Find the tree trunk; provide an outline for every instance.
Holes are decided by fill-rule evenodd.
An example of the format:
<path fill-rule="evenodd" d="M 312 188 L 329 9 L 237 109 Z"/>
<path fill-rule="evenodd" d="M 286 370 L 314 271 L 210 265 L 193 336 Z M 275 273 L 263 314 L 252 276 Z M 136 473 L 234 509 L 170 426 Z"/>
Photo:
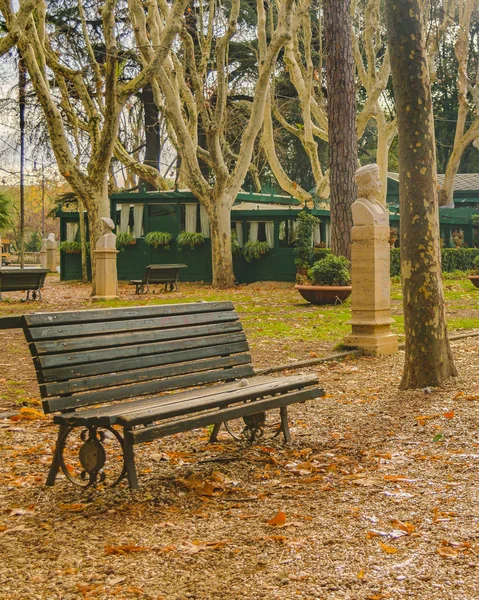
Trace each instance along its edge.
<path fill-rule="evenodd" d="M 92 289 L 91 296 L 96 296 L 96 268 L 94 251 L 98 240 L 102 232 L 101 217 L 110 217 L 110 203 L 108 193 L 108 186 L 107 175 L 103 179 L 103 185 L 98 189 L 92 189 L 92 201 L 88 202 L 87 210 L 89 226 L 90 252 L 92 272 Z"/>
<path fill-rule="evenodd" d="M 386 0 L 386 15 L 394 90 L 398 119 L 400 200 L 400 239 L 406 347 L 405 364 L 400 389 L 409 389 L 440 385 L 447 376 L 457 375 L 448 340 L 441 276 L 439 222 L 436 186 L 436 165 L 434 133 L 430 84 L 421 18 L 419 0 Z"/>
<path fill-rule="evenodd" d="M 227 198 L 215 198 L 207 207 L 210 223 L 210 227 L 212 258 L 212 286 L 219 289 L 225 289 L 233 287 L 235 282 L 233 271 L 233 264 L 231 244 L 231 204 Z"/>
<path fill-rule="evenodd" d="M 350 10 L 351 0 L 325 0 L 323 4 L 324 16 L 325 46 L 327 54 L 326 71 L 328 98 L 328 120 L 330 182 L 331 248 L 333 253 L 350 258 L 351 254 L 351 230 L 353 225 L 351 206 L 356 198 L 356 187 L 354 176 L 357 166 L 357 155 L 355 91 L 355 68 L 351 38 L 352 32 Z"/>
<path fill-rule="evenodd" d="M 160 142 L 159 112 L 154 99 L 152 86 L 149 84 L 142 89 L 141 96 L 143 105 L 144 115 L 145 137 L 145 151 L 144 164 L 145 164 L 160 170 L 160 151 L 161 147 Z M 146 191 L 155 191 L 156 188 L 150 183 L 143 179 L 139 179 L 140 190 L 143 185 Z"/>
<path fill-rule="evenodd" d="M 84 215 L 84 206 L 82 201 L 78 198 L 79 227 L 80 233 L 81 256 L 82 278 L 83 283 L 88 283 L 87 253 L 87 244 L 86 227 Z"/>

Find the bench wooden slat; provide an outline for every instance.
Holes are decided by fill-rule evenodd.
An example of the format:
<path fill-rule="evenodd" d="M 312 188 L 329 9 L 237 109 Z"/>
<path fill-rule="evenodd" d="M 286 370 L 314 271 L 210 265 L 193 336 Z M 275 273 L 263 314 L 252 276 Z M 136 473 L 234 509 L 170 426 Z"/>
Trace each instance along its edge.
<path fill-rule="evenodd" d="M 107 402 L 159 393 L 166 391 L 197 386 L 251 376 L 254 372 L 250 363 L 230 366 L 232 361 L 228 358 L 221 359 L 224 366 L 223 370 L 191 372 L 191 369 L 185 370 L 186 373 L 166 378 L 117 388 L 113 388 L 64 397 L 43 400 L 42 404 L 45 414 L 61 411 L 69 411 L 88 406 L 93 406 Z M 205 363 L 202 363 L 202 368 L 205 368 Z"/>
<path fill-rule="evenodd" d="M 25 323 L 28 328 L 47 325 L 63 325 L 90 322 L 88 323 L 132 319 L 157 317 L 162 316 L 192 314 L 234 310 L 233 303 L 229 301 L 220 301 L 216 302 L 196 302 L 181 304 L 174 304 L 152 305 L 137 307 L 127 307 L 63 312 L 47 313 L 33 313 L 24 315 Z"/>
<path fill-rule="evenodd" d="M 233 335 L 231 340 L 221 340 L 223 344 L 214 339 L 210 344 L 193 344 L 192 348 L 166 352 L 149 352 L 136 357 L 122 358 L 98 362 L 94 361 L 78 365 L 41 370 L 38 376 L 40 383 L 69 381 L 73 384 L 76 379 L 87 377 L 91 377 L 90 387 L 96 376 L 109 374 L 108 383 L 103 383 L 102 386 L 109 387 L 116 384 L 116 380 L 123 377 L 122 373 L 144 369 L 145 374 L 149 372 L 149 368 L 174 363 L 179 363 L 217 356 L 243 352 L 249 350 L 244 333 L 240 333 Z M 151 378 L 156 378 L 153 372 Z"/>
<path fill-rule="evenodd" d="M 317 384 L 318 380 L 317 375 L 309 374 L 280 378 L 260 376 L 249 378 L 246 386 L 237 381 L 202 388 L 200 397 L 198 389 L 181 392 L 144 399 L 130 401 L 126 403 L 118 403 L 62 415 L 61 419 L 68 423 L 83 424 L 87 422 L 97 425 L 111 425 L 117 423 L 131 426 L 148 421 L 157 420 L 188 413 L 193 409 L 219 407 L 248 399 L 255 399 L 262 396 L 275 394 Z M 152 420 L 151 415 L 157 417 Z"/>
<path fill-rule="evenodd" d="M 102 361 L 113 360 L 119 358 L 125 359 L 129 357 L 136 357 L 175 351 L 181 349 L 188 349 L 197 348 L 213 344 L 238 342 L 246 340 L 244 332 L 234 331 L 230 333 L 217 333 L 219 329 L 211 326 L 201 336 L 185 337 L 185 330 L 177 330 L 179 339 L 167 335 L 168 341 L 149 342 L 143 338 L 133 340 L 129 345 L 115 345 L 115 347 L 101 349 L 40 356 L 34 358 L 36 369 L 52 369 L 65 366 L 79 365 L 93 362 L 98 363 Z M 44 371 L 45 381 L 52 381 L 56 378 L 50 375 L 50 371 Z M 164 340 L 167 332 L 159 332 Z M 155 340 L 156 335 L 152 334 L 151 340 Z M 116 367 L 111 370 L 116 372 Z"/>
<path fill-rule="evenodd" d="M 318 397 L 325 393 L 317 388 L 310 388 L 289 393 L 276 397 L 254 401 L 250 403 L 210 412 L 211 413 L 196 415 L 191 417 L 185 418 L 159 425 L 153 425 L 140 429 L 126 432 L 125 437 L 129 437 L 129 442 L 135 444 L 152 441 L 158 438 L 192 429 L 205 427 L 248 415 L 256 414 L 273 408 L 277 408 L 298 402 L 301 402 Z"/>
<path fill-rule="evenodd" d="M 243 327 L 239 321 L 222 322 L 220 318 L 217 323 L 171 329 L 135 332 L 133 331 L 113 336 L 101 336 L 71 339 L 59 341 L 38 342 L 30 344 L 32 355 L 37 356 L 55 353 L 65 353 L 86 350 L 94 350 L 98 348 L 105 348 L 117 347 L 163 340 L 171 340 L 221 333 L 227 333 L 241 331 Z M 49 357 L 53 359 L 53 354 Z"/>
<path fill-rule="evenodd" d="M 29 341 L 34 342 L 38 340 L 63 340 L 61 339 L 82 336 L 98 336 L 106 334 L 109 335 L 128 332 L 133 330 L 137 331 L 168 328 L 178 326 L 186 327 L 197 324 L 215 322 L 215 317 L 209 314 L 195 314 L 170 317 L 166 316 L 137 319 L 108 321 L 100 323 L 93 323 L 87 322 L 77 325 L 44 326 L 29 329 Z M 234 312 L 230 311 L 224 314 L 223 320 L 220 315 L 219 320 L 230 321 L 239 319 Z"/>
<path fill-rule="evenodd" d="M 238 354 L 221 358 L 216 353 L 214 358 L 207 359 L 151 368 L 146 370 L 130 371 L 116 375 L 103 375 L 96 377 L 75 379 L 71 381 L 40 385 L 41 397 L 48 397 L 73 394 L 88 390 L 94 390 L 116 386 L 120 386 L 157 379 L 210 369 L 220 369 L 250 362 L 251 358 L 249 354 Z"/>

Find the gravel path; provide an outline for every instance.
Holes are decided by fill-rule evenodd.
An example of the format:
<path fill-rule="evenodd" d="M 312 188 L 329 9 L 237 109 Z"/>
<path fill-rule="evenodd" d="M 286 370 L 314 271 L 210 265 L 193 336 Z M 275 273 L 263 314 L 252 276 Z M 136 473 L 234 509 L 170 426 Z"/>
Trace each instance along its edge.
<path fill-rule="evenodd" d="M 479 402 L 479 336 L 452 341 L 459 377 L 448 380 L 442 389 L 398 392 L 404 354 L 378 358 L 371 357 L 323 364 L 307 369 L 318 374 L 327 395 L 323 398 L 290 408 L 293 442 L 286 448 L 279 439 L 262 438 L 255 446 L 233 442 L 224 432 L 218 444 L 207 445 L 207 432 L 198 430 L 139 447 L 138 456 L 141 490 L 131 492 L 124 486 L 113 489 L 83 491 L 66 483 L 62 476 L 53 489 L 43 486 L 56 435 L 50 419 L 33 412 L 39 395 L 28 351 L 19 332 L 2 332 L 3 352 L 0 362 L 1 412 L 15 412 L 15 417 L 0 420 L 0 600 L 146 599 L 151 600 L 254 600 L 328 599 L 369 600 L 414 598 L 468 600 L 478 598 L 478 561 L 479 543 L 477 406 Z M 32 410 L 20 412 L 9 399 L 22 389 Z"/>

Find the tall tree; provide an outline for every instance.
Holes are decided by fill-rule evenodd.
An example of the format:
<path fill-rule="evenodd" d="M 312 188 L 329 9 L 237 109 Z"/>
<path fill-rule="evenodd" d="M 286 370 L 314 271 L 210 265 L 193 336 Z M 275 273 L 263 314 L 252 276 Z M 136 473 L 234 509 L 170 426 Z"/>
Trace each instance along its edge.
<path fill-rule="evenodd" d="M 352 45 L 352 28 L 350 12 L 351 0 L 324 0 L 323 5 L 324 15 L 325 47 L 327 56 L 326 69 L 328 96 L 328 126 L 330 181 L 331 247 L 333 253 L 350 258 L 351 252 L 351 230 L 353 225 L 351 206 L 356 198 L 356 187 L 354 176 L 357 166 L 355 83 L 355 69 Z"/>
<path fill-rule="evenodd" d="M 404 372 L 400 387 L 406 389 L 439 385 L 448 377 L 456 373 L 447 333 L 444 298 L 442 289 L 435 147 L 430 80 L 421 15 L 420 0 L 386 0 L 386 17 L 393 83 L 398 122 L 400 201 L 400 241 L 406 348 Z"/>
<path fill-rule="evenodd" d="M 211 1 L 198 3 L 198 23 L 192 36 L 191 26 L 184 25 L 181 32 L 181 44 L 171 50 L 169 58 L 151 82 L 158 107 L 162 106 L 169 125 L 170 138 L 181 158 L 180 181 L 189 187 L 207 211 L 210 224 L 212 251 L 213 285 L 219 288 L 231 287 L 234 283 L 231 243 L 231 228 L 230 215 L 233 204 L 249 170 L 256 139 L 262 126 L 264 109 L 272 71 L 279 51 L 291 37 L 293 28 L 309 5 L 309 0 L 303 0 L 296 6 L 294 0 L 286 0 L 278 4 L 278 9 L 270 36 L 268 36 L 265 3 L 261 0 L 256 2 L 259 56 L 257 77 L 249 117 L 244 126 L 237 154 L 233 153 L 226 137 L 228 125 L 228 104 L 230 76 L 229 51 L 232 40 L 238 33 L 238 23 L 241 4 L 240 0 L 233 0 L 228 8 Z M 151 2 L 146 13 L 139 4 L 132 17 L 136 40 L 144 66 L 151 63 L 154 48 L 159 46 L 161 30 L 158 26 L 158 4 Z M 206 148 L 200 146 L 198 138 L 199 122 L 205 137 Z M 207 179 L 200 164 L 201 160 L 209 165 L 210 173 Z"/>
<path fill-rule="evenodd" d="M 69 8 L 75 13 L 75 20 L 81 32 L 82 51 L 61 52 L 57 44 L 65 27 L 63 20 L 56 22 L 58 36 L 50 34 L 50 14 L 45 3 L 41 1 L 23 30 L 18 31 L 17 44 L 29 74 L 36 97 L 43 110 L 52 148 L 60 171 L 86 209 L 89 219 L 91 248 L 93 252 L 101 230 L 100 216 L 109 216 L 108 175 L 111 159 L 117 140 L 119 117 L 127 100 L 147 84 L 163 63 L 180 28 L 187 0 L 175 0 L 170 7 L 165 1 L 158 10 L 158 26 L 161 30 L 149 64 L 134 76 L 124 81 L 122 76 L 125 64 L 118 32 L 118 0 L 106 0 L 100 9 L 89 6 L 87 14 L 83 0 L 78 0 L 77 5 Z M 17 26 L 16 16 L 8 0 L 0 0 L 0 10 L 9 31 Z M 130 10 L 143 10 L 142 0 L 130 0 Z M 93 263 L 93 295 L 95 291 L 94 260 Z M 93 32 L 90 25 L 91 20 L 95 23 Z"/>

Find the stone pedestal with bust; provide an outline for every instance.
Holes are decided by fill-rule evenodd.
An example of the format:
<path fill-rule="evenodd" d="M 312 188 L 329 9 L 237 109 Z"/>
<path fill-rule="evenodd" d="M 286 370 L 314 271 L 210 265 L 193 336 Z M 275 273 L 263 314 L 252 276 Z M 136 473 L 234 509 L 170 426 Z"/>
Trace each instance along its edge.
<path fill-rule="evenodd" d="M 94 250 L 94 254 L 96 269 L 96 294 L 92 299 L 93 301 L 113 299 L 118 298 L 117 264 L 116 259 L 118 252 L 116 249 L 116 236 L 112 231 L 114 227 L 113 221 L 109 218 L 101 218 L 103 230 Z"/>
<path fill-rule="evenodd" d="M 393 321 L 390 315 L 390 257 L 389 234 L 389 215 L 386 207 L 377 200 L 381 187 L 378 164 L 364 166 L 357 170 L 355 178 L 358 186 L 358 199 L 352 206 L 353 219 L 352 240 L 352 295 L 351 300 L 352 316 L 351 320 L 352 332 L 344 340 L 344 345 L 358 347 L 371 354 L 390 354 L 398 351 L 397 337 L 390 331 L 390 325 Z"/>
<path fill-rule="evenodd" d="M 50 233 L 47 237 L 45 241 L 45 251 L 46 255 L 45 260 L 45 267 L 51 271 L 56 272 L 58 263 L 58 245 L 55 239 L 55 233 Z"/>
<path fill-rule="evenodd" d="M 47 269 L 47 257 L 46 244 L 47 240 L 45 237 L 42 241 L 40 252 L 40 268 L 45 269 Z"/>

